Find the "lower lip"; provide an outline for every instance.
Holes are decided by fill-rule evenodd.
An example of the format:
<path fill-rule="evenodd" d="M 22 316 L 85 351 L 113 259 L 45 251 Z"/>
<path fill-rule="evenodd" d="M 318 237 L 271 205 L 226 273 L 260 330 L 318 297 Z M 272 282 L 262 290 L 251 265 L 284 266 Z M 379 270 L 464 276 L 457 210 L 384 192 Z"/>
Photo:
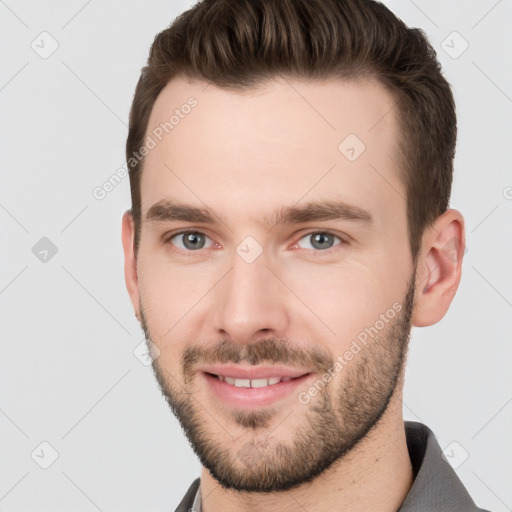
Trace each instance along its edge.
<path fill-rule="evenodd" d="M 287 396 L 301 387 L 304 387 L 306 382 L 314 375 L 310 373 L 295 379 L 260 388 L 237 387 L 227 383 L 212 375 L 207 373 L 202 373 L 214 394 L 222 401 L 231 407 L 246 408 L 251 408 L 269 405 Z"/>

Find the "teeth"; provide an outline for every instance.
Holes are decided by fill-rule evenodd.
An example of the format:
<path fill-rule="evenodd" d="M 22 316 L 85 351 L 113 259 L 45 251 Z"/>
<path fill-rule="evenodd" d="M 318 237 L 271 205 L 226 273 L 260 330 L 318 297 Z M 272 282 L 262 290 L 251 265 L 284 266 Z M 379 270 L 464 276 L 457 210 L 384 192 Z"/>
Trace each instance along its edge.
<path fill-rule="evenodd" d="M 223 376 L 219 375 L 218 377 L 220 380 L 236 387 L 246 387 L 259 388 L 266 387 L 270 385 L 274 385 L 280 382 L 286 382 L 292 379 L 289 377 L 275 377 L 260 379 L 240 379 L 227 376 Z"/>
<path fill-rule="evenodd" d="M 250 381 L 250 386 L 253 388 L 260 388 L 267 387 L 269 384 L 269 379 L 255 379 Z"/>

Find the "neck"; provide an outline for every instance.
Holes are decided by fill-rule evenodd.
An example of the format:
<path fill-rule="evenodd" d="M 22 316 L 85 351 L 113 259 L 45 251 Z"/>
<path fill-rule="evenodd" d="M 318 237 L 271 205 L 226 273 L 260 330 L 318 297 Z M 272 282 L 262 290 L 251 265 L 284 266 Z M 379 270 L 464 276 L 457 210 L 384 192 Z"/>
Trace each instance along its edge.
<path fill-rule="evenodd" d="M 259 512 L 307 510 L 309 512 L 318 512 L 328 510 L 341 510 L 348 512 L 355 512 L 373 510 L 381 512 L 396 512 L 404 501 L 413 483 L 413 472 L 407 446 L 402 411 L 402 392 L 397 390 L 385 413 L 372 431 L 353 449 L 315 480 L 290 490 L 277 493 L 250 493 L 223 489 L 204 467 L 201 473 L 202 512 Z"/>

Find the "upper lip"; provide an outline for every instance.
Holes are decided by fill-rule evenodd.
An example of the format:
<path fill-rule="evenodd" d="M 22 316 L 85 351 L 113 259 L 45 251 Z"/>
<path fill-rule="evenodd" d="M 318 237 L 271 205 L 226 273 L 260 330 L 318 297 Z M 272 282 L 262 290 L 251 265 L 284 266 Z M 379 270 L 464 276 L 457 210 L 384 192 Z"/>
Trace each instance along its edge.
<path fill-rule="evenodd" d="M 296 369 L 287 367 L 279 366 L 242 367 L 234 365 L 211 365 L 209 366 L 204 366 L 199 368 L 200 371 L 211 374 L 231 377 L 239 379 L 247 379 L 251 380 L 256 379 L 261 379 L 273 377 L 285 377 L 296 378 L 311 373 L 306 370 Z"/>

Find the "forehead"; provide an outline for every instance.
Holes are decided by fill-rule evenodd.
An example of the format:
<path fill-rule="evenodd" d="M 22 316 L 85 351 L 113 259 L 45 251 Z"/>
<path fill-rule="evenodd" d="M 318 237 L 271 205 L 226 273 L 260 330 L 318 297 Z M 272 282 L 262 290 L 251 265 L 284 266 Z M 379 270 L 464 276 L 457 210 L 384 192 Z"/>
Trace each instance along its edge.
<path fill-rule="evenodd" d="M 175 78 L 167 84 L 155 102 L 146 131 L 154 146 L 146 156 L 141 181 L 142 215 L 155 203 L 163 199 L 173 199 L 238 216 L 244 213 L 255 218 L 262 213 L 269 214 L 273 207 L 294 204 L 304 199 L 317 200 L 337 198 L 373 212 L 377 220 L 405 214 L 405 192 L 398 173 L 398 132 L 393 98 L 381 84 L 370 79 L 316 81 L 284 79 L 269 81 L 249 91 L 226 90 L 204 82 Z"/>

